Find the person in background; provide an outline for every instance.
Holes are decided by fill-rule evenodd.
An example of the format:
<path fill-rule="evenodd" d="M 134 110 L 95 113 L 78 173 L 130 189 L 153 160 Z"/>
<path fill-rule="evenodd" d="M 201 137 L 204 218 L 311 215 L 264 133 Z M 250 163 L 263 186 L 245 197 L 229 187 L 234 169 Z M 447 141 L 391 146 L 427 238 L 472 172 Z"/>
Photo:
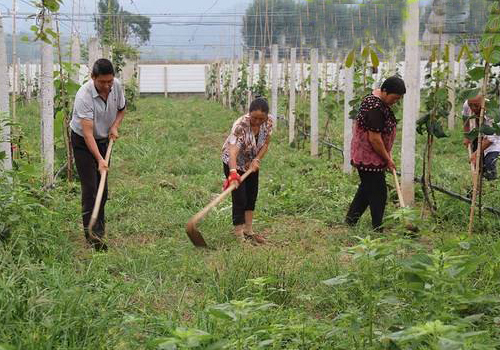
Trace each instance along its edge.
<path fill-rule="evenodd" d="M 500 136 L 496 135 L 484 135 L 482 140 L 483 160 L 483 176 L 488 180 L 493 180 L 497 178 L 497 171 L 496 164 L 500 151 Z M 478 125 L 481 111 L 481 107 L 484 101 L 484 97 L 481 95 L 477 95 L 476 97 L 469 99 L 464 102 L 462 113 L 464 121 L 464 134 L 468 133 Z M 472 140 L 465 136 L 464 139 L 464 145 L 469 148 L 470 146 L 470 162 L 475 165 L 477 157 L 477 137 Z M 493 126 L 493 120 L 487 116 L 485 110 L 484 119 L 484 125 Z"/>
<path fill-rule="evenodd" d="M 464 124 L 463 128 L 464 134 L 468 133 L 476 127 L 479 123 L 480 114 L 481 110 L 481 106 L 484 99 L 482 95 L 477 95 L 476 97 L 466 100 L 463 105 L 462 114 L 464 120 Z M 463 142 L 466 147 L 471 147 L 471 152 L 475 151 L 477 147 L 477 137 L 472 140 L 464 136 L 464 142 Z M 487 125 L 491 125 L 491 121 L 485 114 L 484 123 Z"/>
<path fill-rule="evenodd" d="M 482 139 L 483 161 L 483 177 L 490 181 L 497 179 L 497 171 L 496 164 L 498 157 L 500 153 L 500 135 L 485 135 Z M 476 164 L 478 149 L 472 153 L 470 160 L 473 164 Z"/>
<path fill-rule="evenodd" d="M 396 134 L 396 119 L 390 107 L 400 100 L 406 92 L 404 81 L 398 77 L 394 76 L 385 80 L 380 89 L 365 97 L 362 102 L 358 113 L 356 117 L 351 145 L 351 163 L 357 170 L 361 180 L 356 193 L 347 213 L 345 221 L 350 226 L 356 225 L 360 218 L 368 207 L 370 207 L 372 226 L 375 230 L 382 231 L 382 224 L 387 198 L 387 188 L 385 178 L 385 170 L 394 169 L 395 165 L 391 153 Z"/>

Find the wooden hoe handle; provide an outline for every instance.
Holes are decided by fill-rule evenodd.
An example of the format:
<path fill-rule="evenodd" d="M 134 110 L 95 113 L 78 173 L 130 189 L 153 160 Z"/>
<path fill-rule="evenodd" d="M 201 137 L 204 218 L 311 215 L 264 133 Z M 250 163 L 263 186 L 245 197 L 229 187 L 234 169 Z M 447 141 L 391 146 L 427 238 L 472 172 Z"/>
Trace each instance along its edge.
<path fill-rule="evenodd" d="M 190 219 L 186 226 L 186 231 L 190 239 L 195 246 L 203 247 L 207 246 L 200 232 L 197 230 L 196 225 L 208 212 L 216 206 L 222 201 L 236 188 L 236 184 L 230 184 L 230 186 L 220 194 L 201 210 Z M 244 181 L 253 171 L 250 169 L 242 175 L 240 179 L 240 183 Z"/>
<path fill-rule="evenodd" d="M 108 171 L 104 170 L 101 174 L 101 176 L 97 194 L 88 229 L 90 234 L 92 234 L 92 227 L 95 225 L 100 207 L 103 195 L 106 179 Z M 109 162 L 113 144 L 113 139 L 111 139 L 109 143 L 105 157 L 105 161 L 107 162 L 109 167 Z"/>
<path fill-rule="evenodd" d="M 398 196 L 400 207 L 405 207 L 404 199 L 402 194 L 398 178 L 397 174 L 395 169 L 394 168 L 390 170 L 392 170 L 392 175 L 393 173 L 396 188 Z"/>

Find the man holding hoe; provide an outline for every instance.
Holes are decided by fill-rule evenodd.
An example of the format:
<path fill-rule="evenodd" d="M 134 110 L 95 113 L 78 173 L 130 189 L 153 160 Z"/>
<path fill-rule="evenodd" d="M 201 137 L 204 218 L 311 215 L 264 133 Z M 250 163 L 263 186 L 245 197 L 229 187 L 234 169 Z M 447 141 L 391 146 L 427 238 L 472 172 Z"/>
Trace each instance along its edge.
<path fill-rule="evenodd" d="M 72 143 L 75 161 L 81 184 L 82 216 L 85 237 L 88 243 L 97 250 L 107 250 L 107 246 L 101 240 L 105 233 L 105 224 L 104 209 L 107 198 L 107 182 L 106 182 L 100 208 L 94 228 L 90 234 L 88 228 L 92 212 L 96 199 L 99 182 L 102 174 L 108 170 L 109 163 L 104 159 L 110 141 L 119 138 L 118 129 L 124 117 L 126 104 L 123 89 L 119 81 L 115 77 L 114 69 L 112 63 L 106 59 L 97 59 L 92 68 L 91 79 L 78 90 L 75 98 L 72 119 L 70 123 Z"/>

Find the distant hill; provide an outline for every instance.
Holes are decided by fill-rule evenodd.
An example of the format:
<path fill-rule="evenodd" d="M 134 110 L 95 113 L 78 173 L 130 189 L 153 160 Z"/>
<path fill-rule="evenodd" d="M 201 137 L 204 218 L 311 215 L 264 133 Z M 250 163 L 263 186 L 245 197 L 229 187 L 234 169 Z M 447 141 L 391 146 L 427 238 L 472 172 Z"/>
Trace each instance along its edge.
<path fill-rule="evenodd" d="M 19 33 L 16 37 L 16 53 L 17 57 L 21 60 L 21 63 L 29 62 L 36 63 L 40 62 L 41 53 L 40 42 L 34 42 L 31 33 Z M 6 47 L 8 64 L 12 63 L 12 34 L 7 34 L 5 39 L 6 43 Z M 66 36 L 61 36 L 61 44 L 62 48 L 63 60 L 67 60 L 68 56 L 70 39 Z M 22 40 L 22 38 L 27 36 L 32 40 L 28 42 Z M 57 53 L 54 49 L 54 59 L 58 58 L 56 57 Z"/>

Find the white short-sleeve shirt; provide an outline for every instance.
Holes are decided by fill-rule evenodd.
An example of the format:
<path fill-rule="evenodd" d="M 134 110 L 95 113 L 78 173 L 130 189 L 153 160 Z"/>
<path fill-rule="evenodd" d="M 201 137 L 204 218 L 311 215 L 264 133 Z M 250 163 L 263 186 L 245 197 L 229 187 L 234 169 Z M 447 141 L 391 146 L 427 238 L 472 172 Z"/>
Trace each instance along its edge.
<path fill-rule="evenodd" d="M 110 128 L 116 119 L 117 113 L 125 108 L 126 103 L 123 89 L 119 80 L 115 78 L 110 92 L 106 101 L 103 100 L 96 89 L 92 79 L 81 86 L 77 93 L 75 98 L 73 112 L 70 127 L 75 133 L 83 137 L 83 130 L 81 124 L 81 119 L 88 119 L 93 120 L 94 136 L 97 139 L 103 139 L 108 137 Z"/>

